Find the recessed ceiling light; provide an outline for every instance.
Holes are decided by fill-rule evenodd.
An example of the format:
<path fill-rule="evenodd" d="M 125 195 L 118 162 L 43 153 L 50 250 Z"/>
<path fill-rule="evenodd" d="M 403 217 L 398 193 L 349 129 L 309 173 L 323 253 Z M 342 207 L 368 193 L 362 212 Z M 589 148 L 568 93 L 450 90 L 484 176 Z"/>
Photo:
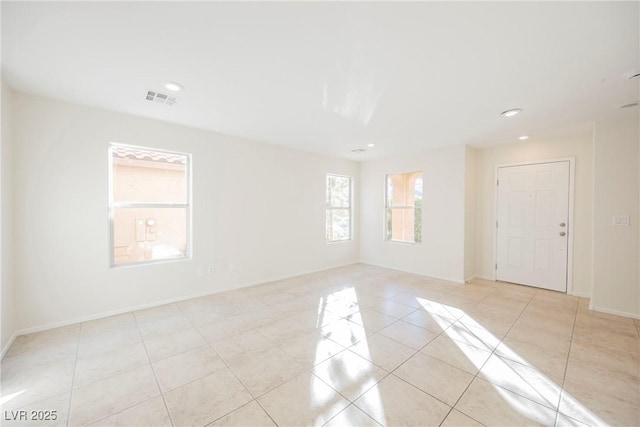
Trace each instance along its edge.
<path fill-rule="evenodd" d="M 370 143 L 366 146 L 371 147 L 375 147 L 375 143 Z"/>
<path fill-rule="evenodd" d="M 507 110 L 501 113 L 502 116 L 505 117 L 511 117 L 516 115 L 522 112 L 522 109 L 518 108 L 514 109 Z"/>
<path fill-rule="evenodd" d="M 179 91 L 183 91 L 184 89 L 184 88 L 181 84 L 174 82 L 169 82 L 165 84 L 165 87 L 169 90 L 177 92 Z"/>
<path fill-rule="evenodd" d="M 521 140 L 525 140 L 529 138 L 528 136 L 524 135 L 522 136 L 521 136 L 517 139 Z"/>

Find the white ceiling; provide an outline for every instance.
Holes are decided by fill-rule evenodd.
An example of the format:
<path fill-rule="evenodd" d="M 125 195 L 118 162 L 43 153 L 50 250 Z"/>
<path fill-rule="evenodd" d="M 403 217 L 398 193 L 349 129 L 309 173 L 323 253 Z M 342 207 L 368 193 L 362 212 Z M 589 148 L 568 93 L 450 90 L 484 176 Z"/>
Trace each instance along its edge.
<path fill-rule="evenodd" d="M 524 133 L 537 138 L 585 129 L 600 117 L 623 113 L 618 106 L 639 100 L 640 79 L 627 80 L 629 74 L 640 71 L 640 18 L 638 2 L 396 3 L 326 3 L 99 2 L 2 2 L 2 72 L 9 86 L 20 91 L 191 126 L 279 145 L 355 159 L 366 159 L 418 151 L 437 146 L 468 144 L 478 146 L 512 142 Z M 186 87 L 173 107 L 145 101 L 146 90 L 162 90 L 166 81 L 177 81 Z M 522 114 L 510 119 L 500 117 L 499 112 L 516 107 L 524 109 Z M 358 155 L 350 151 L 375 142 L 376 147 Z"/>

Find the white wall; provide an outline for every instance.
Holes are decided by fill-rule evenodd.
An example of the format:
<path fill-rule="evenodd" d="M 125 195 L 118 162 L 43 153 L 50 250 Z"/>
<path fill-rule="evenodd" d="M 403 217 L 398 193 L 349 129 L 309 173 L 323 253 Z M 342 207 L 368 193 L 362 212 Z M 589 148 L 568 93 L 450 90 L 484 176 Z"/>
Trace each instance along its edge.
<path fill-rule="evenodd" d="M 640 115 L 636 109 L 620 111 L 617 117 L 597 122 L 595 126 L 594 151 L 594 215 L 593 286 L 592 309 L 640 318 L 640 246 L 639 242 L 640 200 Z M 612 215 L 630 215 L 630 226 L 626 227 L 612 226 Z"/>
<path fill-rule="evenodd" d="M 476 242 L 476 226 L 477 214 L 476 210 L 477 202 L 476 182 L 477 178 L 477 149 L 468 146 L 466 147 L 465 162 L 465 224 L 464 245 L 465 249 L 464 274 L 465 280 L 469 280 L 475 277 Z"/>
<path fill-rule="evenodd" d="M 13 197 L 12 168 L 12 139 L 11 120 L 12 92 L 2 79 L 1 84 L 1 136 L 0 159 L 0 217 L 0 235 L 1 239 L 0 254 L 0 273 L 1 281 L 0 304 L 1 313 L 0 320 L 0 349 L 5 349 L 11 338 L 17 330 L 16 324 L 15 299 L 15 289 L 13 277 L 12 216 Z"/>
<path fill-rule="evenodd" d="M 477 155 L 477 169 L 476 190 L 477 194 L 476 251 L 476 276 L 493 279 L 495 274 L 494 265 L 495 243 L 495 169 L 496 165 L 513 164 L 567 157 L 575 157 L 575 189 L 573 235 L 574 246 L 573 277 L 573 294 L 583 296 L 591 296 L 592 199 L 593 175 L 593 134 L 592 129 L 566 136 L 543 140 L 530 140 L 524 143 L 503 145 L 479 149 Z"/>
<path fill-rule="evenodd" d="M 15 160 L 14 171 L 15 209 L 14 213 L 15 275 L 18 291 L 19 329 L 41 327 L 192 295 L 218 292 L 260 282 L 359 261 L 358 235 L 350 242 L 326 245 L 325 240 L 325 174 L 329 172 L 355 176 L 355 195 L 359 192 L 359 164 L 348 160 L 324 157 L 141 118 L 79 106 L 15 92 L 13 118 Z M 107 215 L 107 149 L 109 141 L 193 153 L 193 260 L 114 269 L 109 268 L 109 233 Z M 215 267 L 214 276 L 197 278 L 196 268 Z"/>
<path fill-rule="evenodd" d="M 389 267 L 423 275 L 459 282 L 464 282 L 465 230 L 465 146 L 438 149 L 421 152 L 415 155 L 368 161 L 361 165 L 361 260 L 366 263 Z M 385 174 L 418 171 L 423 171 L 423 208 L 422 243 L 417 244 L 402 243 L 383 241 L 385 179 Z"/>

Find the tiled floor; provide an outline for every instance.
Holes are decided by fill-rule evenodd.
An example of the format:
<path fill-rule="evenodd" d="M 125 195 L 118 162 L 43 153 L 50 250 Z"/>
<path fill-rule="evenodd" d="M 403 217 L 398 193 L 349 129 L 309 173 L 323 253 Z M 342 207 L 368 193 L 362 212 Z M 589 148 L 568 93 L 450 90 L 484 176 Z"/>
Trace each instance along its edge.
<path fill-rule="evenodd" d="M 588 300 L 522 286 L 483 281 L 460 285 L 364 265 L 356 265 L 250 288 L 116 316 L 18 338 L 2 362 L 3 425 L 177 425 L 297 425 L 364 426 L 391 425 L 542 425 L 573 426 L 610 424 L 624 426 L 640 425 L 640 321 L 588 311 Z M 56 422 L 9 422 L 21 410 L 56 411 Z"/>

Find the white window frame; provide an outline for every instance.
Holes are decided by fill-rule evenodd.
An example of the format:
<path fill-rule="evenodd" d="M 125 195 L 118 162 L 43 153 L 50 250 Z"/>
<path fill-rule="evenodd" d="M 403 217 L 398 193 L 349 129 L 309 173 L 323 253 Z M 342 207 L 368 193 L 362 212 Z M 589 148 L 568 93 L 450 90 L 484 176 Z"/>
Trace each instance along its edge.
<path fill-rule="evenodd" d="M 125 144 L 114 142 L 110 142 L 108 148 L 108 204 L 109 236 L 109 262 L 110 268 L 125 268 L 146 265 L 188 260 L 192 258 L 192 250 L 191 246 L 192 238 L 192 195 L 191 191 L 192 187 L 191 174 L 191 154 L 163 149 Z M 187 191 L 187 204 L 149 203 L 113 202 L 113 183 L 114 179 L 113 172 L 113 147 L 119 147 L 179 155 L 186 157 L 186 163 L 185 168 Z M 123 264 L 115 264 L 114 253 L 114 212 L 116 208 L 186 208 L 186 243 L 185 254 L 182 256 L 160 259 L 128 262 Z"/>
<path fill-rule="evenodd" d="M 345 175 L 331 173 L 327 173 L 325 179 L 325 195 L 326 199 L 325 203 L 326 207 L 325 212 L 325 237 L 327 243 L 335 243 L 351 241 L 353 238 L 353 177 Z M 328 233 L 326 217 L 330 212 L 335 210 L 347 210 L 349 215 L 349 233 L 348 238 L 332 240 L 327 237 L 329 233 Z M 349 187 L 348 207 L 334 207 L 330 205 L 331 197 L 327 194 L 329 190 L 328 182 L 330 177 L 341 178 L 345 178 L 349 180 L 348 189 Z"/>
<path fill-rule="evenodd" d="M 391 206 L 389 191 L 389 177 L 395 175 L 408 175 L 416 173 L 420 173 L 423 178 L 423 170 L 415 170 L 415 171 L 391 173 L 385 174 L 384 183 L 385 200 L 384 213 L 384 219 L 383 223 L 384 229 L 383 231 L 384 241 L 388 242 L 405 244 L 418 245 L 422 243 L 422 238 L 420 242 L 415 241 L 415 225 L 414 228 L 414 232 L 413 241 L 399 240 L 392 239 L 388 229 L 387 229 L 389 209 L 392 211 L 397 209 L 400 210 L 409 209 L 414 211 L 414 218 L 415 216 L 415 204 L 412 206 L 405 205 L 399 206 Z M 422 218 L 419 219 L 422 223 Z"/>

